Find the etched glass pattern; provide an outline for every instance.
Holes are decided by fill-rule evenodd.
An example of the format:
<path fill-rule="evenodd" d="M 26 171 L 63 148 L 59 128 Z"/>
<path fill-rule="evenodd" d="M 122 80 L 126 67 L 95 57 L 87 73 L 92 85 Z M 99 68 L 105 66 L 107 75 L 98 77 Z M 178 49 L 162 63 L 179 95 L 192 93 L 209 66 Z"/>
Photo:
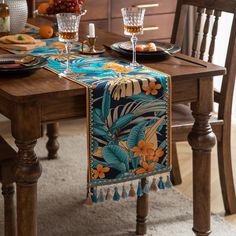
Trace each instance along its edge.
<path fill-rule="evenodd" d="M 139 35 L 143 33 L 143 29 L 144 19 L 145 10 L 144 8 L 130 7 L 128 8 L 122 8 L 121 10 L 123 18 L 124 26 L 124 34 L 127 35 L 131 36 L 131 40 L 133 52 L 132 64 L 131 62 L 129 66 L 132 68 L 139 67 L 142 66 L 136 62 L 136 48 L 137 42 L 138 40 L 136 35 Z"/>

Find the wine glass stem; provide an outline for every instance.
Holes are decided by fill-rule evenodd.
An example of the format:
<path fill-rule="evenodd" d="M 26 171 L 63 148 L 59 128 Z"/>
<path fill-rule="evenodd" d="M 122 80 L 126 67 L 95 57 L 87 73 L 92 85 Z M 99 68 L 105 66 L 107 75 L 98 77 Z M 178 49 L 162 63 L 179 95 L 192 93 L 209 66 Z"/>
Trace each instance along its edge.
<path fill-rule="evenodd" d="M 133 51 L 133 56 L 132 63 L 134 66 L 137 62 L 136 61 L 136 50 L 137 40 L 138 40 L 135 34 L 133 34 L 131 38 L 132 47 Z"/>
<path fill-rule="evenodd" d="M 66 42 L 65 46 L 67 58 L 66 67 L 66 71 L 69 72 L 70 72 L 70 64 L 69 66 L 70 62 L 69 64 L 70 55 L 71 43 L 70 42 Z"/>

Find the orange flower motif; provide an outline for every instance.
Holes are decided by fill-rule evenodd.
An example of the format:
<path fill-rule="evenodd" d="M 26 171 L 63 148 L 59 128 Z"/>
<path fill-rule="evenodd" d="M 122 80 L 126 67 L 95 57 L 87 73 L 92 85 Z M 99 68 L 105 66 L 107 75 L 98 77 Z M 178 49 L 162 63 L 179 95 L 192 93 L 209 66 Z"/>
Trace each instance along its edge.
<path fill-rule="evenodd" d="M 151 82 L 150 81 L 149 86 L 143 86 L 142 88 L 146 93 L 146 95 L 152 94 L 153 95 L 157 95 L 158 93 L 158 89 L 161 89 L 161 85 L 159 84 L 155 84 L 155 82 Z"/>
<path fill-rule="evenodd" d="M 93 169 L 93 178 L 95 179 L 99 178 L 101 179 L 105 178 L 105 173 L 109 172 L 110 170 L 110 168 L 108 167 L 104 167 L 100 164 L 98 164 L 96 168 L 97 169 Z"/>
<path fill-rule="evenodd" d="M 146 161 L 150 161 L 153 160 L 154 156 L 154 150 L 152 155 L 146 155 L 145 158 Z"/>
<path fill-rule="evenodd" d="M 60 50 L 65 50 L 65 46 L 64 43 L 59 42 L 55 42 L 51 44 L 50 47 L 59 49 Z"/>
<path fill-rule="evenodd" d="M 141 140 L 138 142 L 138 146 L 133 147 L 133 148 L 130 150 L 134 152 L 134 156 L 135 158 L 139 156 L 140 155 L 144 157 L 146 156 L 153 155 L 154 155 L 154 151 L 152 145 L 153 144 L 147 143 L 143 140 Z"/>
<path fill-rule="evenodd" d="M 153 172 L 154 171 L 155 163 L 153 162 L 149 164 L 146 162 L 142 162 L 142 167 L 139 168 L 136 172 L 136 174 L 141 174 L 147 172 Z"/>
<path fill-rule="evenodd" d="M 91 86 L 94 90 L 97 86 L 96 84 L 92 84 Z"/>
<path fill-rule="evenodd" d="M 153 159 L 155 153 L 153 148 L 147 150 L 147 155 L 145 156 L 145 160 L 148 161 L 154 160 Z"/>
<path fill-rule="evenodd" d="M 124 66 L 117 63 L 111 62 L 107 63 L 104 67 L 103 65 L 103 69 L 111 69 L 118 73 L 127 73 L 131 70 L 124 67 Z"/>
<path fill-rule="evenodd" d="M 158 162 L 161 156 L 162 157 L 164 153 L 164 152 L 162 148 L 158 148 L 157 150 L 156 148 L 155 154 L 156 155 L 154 155 L 152 160 L 154 161 L 152 162 Z"/>

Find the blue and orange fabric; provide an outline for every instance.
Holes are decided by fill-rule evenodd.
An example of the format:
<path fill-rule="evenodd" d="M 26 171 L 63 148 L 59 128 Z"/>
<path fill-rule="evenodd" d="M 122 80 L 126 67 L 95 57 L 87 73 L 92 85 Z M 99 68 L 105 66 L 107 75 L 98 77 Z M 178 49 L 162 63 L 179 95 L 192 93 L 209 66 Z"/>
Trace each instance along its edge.
<path fill-rule="evenodd" d="M 171 167 L 171 152 L 170 148 L 171 138 L 171 78 L 167 75 L 161 72 L 144 67 L 134 69 L 128 68 L 128 62 L 123 60 L 111 57 L 107 54 L 96 56 L 88 56 L 76 54 L 70 54 L 70 63 L 73 74 L 68 79 L 80 84 L 86 88 L 87 94 L 88 154 L 88 160 L 89 186 L 91 187 L 134 180 L 170 171 Z M 60 52 L 65 48 L 55 38 L 47 41 L 47 47 L 35 49 L 29 53 L 47 57 L 48 61 L 47 68 L 56 73 L 62 73 L 66 67 L 66 55 Z M 79 45 L 75 45 L 74 52 L 78 49 Z"/>
<path fill-rule="evenodd" d="M 128 68 L 128 62 L 112 58 L 106 55 L 100 56 L 85 56 L 79 55 L 70 60 L 72 70 L 74 74 L 68 78 L 86 87 L 87 91 L 88 106 L 87 108 L 89 144 L 89 166 L 90 186 L 95 186 L 127 181 L 161 173 L 170 171 L 170 108 L 171 84 L 169 76 L 160 72 L 144 67 L 133 69 Z M 65 58 L 53 56 L 48 58 L 48 68 L 58 73 L 63 72 L 66 66 Z"/>

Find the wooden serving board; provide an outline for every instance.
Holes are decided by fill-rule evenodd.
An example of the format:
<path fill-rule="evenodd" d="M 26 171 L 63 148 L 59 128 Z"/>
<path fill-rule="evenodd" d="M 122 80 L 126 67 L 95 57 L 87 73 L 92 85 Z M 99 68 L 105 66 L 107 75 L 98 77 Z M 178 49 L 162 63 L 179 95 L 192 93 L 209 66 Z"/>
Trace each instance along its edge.
<path fill-rule="evenodd" d="M 40 40 L 36 40 L 36 43 L 34 44 L 8 44 L 0 43 L 0 47 L 4 49 L 20 50 L 27 51 L 34 49 L 34 48 L 46 46 L 46 42 Z"/>

